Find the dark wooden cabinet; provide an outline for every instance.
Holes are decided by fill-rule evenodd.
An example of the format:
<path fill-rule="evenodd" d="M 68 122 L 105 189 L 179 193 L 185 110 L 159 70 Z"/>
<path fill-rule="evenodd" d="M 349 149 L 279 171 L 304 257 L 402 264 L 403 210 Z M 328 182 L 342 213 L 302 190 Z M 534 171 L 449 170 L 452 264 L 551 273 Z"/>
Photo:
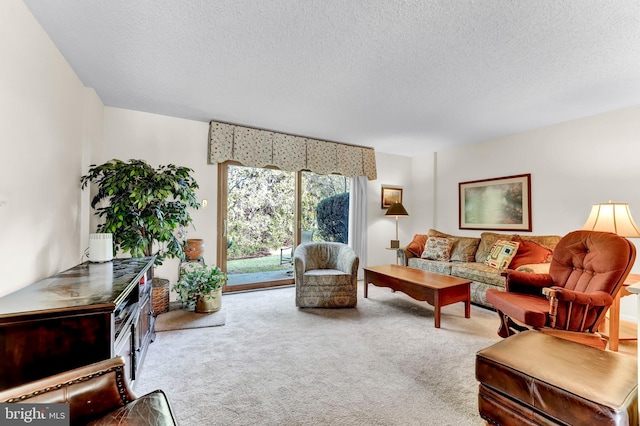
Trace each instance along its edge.
<path fill-rule="evenodd" d="M 133 387 L 149 345 L 154 338 L 154 319 L 152 309 L 152 299 L 153 257 L 141 258 L 117 259 L 103 263 L 84 263 L 0 298 L 0 389 L 5 389 L 121 354 L 127 362 L 127 377 Z"/>

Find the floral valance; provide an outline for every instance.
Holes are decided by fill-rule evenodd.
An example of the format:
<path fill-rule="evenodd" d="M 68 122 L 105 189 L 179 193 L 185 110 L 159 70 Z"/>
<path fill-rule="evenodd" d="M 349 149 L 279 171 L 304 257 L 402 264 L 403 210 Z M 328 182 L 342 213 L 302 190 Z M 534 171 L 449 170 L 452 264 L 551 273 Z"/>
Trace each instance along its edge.
<path fill-rule="evenodd" d="M 319 174 L 340 174 L 348 177 L 365 176 L 370 180 L 375 180 L 377 176 L 374 149 L 308 138 L 225 123 L 212 121 L 210 125 L 209 140 L 209 164 L 214 164 L 232 160 L 249 167 L 261 167 L 274 166 L 282 170 L 291 171 L 307 170 Z"/>

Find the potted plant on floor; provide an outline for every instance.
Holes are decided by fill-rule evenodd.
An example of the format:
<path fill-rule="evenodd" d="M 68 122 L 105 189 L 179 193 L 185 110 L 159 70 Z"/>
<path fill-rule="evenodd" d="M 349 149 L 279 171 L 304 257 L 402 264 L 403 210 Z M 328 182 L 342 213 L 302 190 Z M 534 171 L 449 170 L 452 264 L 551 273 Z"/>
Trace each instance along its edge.
<path fill-rule="evenodd" d="M 188 262 L 182 266 L 178 282 L 173 286 L 173 290 L 177 293 L 178 299 L 189 307 L 195 306 L 195 312 L 202 313 L 212 313 L 221 309 L 222 288 L 227 278 L 226 274 L 214 265 L 208 265 L 198 262 Z"/>
<path fill-rule="evenodd" d="M 92 165 L 87 174 L 80 178 L 83 190 L 90 182 L 96 185 L 98 193 L 91 199 L 91 207 L 96 210 L 96 215 L 104 219 L 104 223 L 98 225 L 97 232 L 112 233 L 114 240 L 114 249 L 130 252 L 133 257 L 156 256 L 156 264 L 161 264 L 165 258 L 184 258 L 183 244 L 175 233 L 190 224 L 192 219 L 189 213 L 189 208 L 199 209 L 199 205 L 195 192 L 199 185 L 191 175 L 192 169 L 171 164 L 154 168 L 142 160 L 130 160 L 126 162 L 115 159 L 98 166 Z M 106 205 L 95 207 L 104 200 Z"/>
<path fill-rule="evenodd" d="M 130 160 L 126 163 L 116 158 L 101 165 L 91 165 L 87 174 L 81 177 L 82 190 L 92 182 L 96 187 L 97 192 L 91 201 L 91 207 L 95 209 L 95 214 L 105 221 L 97 226 L 97 232 L 113 234 L 114 251 L 129 252 L 132 257 L 156 256 L 155 263 L 160 266 L 165 258 L 175 258 L 184 259 L 184 243 L 180 238 L 181 231 L 193 221 L 188 210 L 200 208 L 195 192 L 199 185 L 191 175 L 192 169 L 171 164 L 154 168 L 142 160 Z M 169 309 L 169 280 L 157 279 L 153 281 L 154 291 L 154 311 L 159 314 Z M 161 288 L 156 288 L 156 283 L 162 284 Z"/>

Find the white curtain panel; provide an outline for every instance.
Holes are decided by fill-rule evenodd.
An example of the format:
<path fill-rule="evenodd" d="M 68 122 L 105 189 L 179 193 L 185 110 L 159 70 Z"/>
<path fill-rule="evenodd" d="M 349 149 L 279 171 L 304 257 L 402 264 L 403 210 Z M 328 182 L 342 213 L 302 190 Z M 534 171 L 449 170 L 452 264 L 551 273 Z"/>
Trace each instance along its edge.
<path fill-rule="evenodd" d="M 350 198 L 349 239 L 348 243 L 352 247 L 359 258 L 358 279 L 364 279 L 363 267 L 367 264 L 367 231 L 366 227 L 367 219 L 367 176 L 358 176 L 351 179 L 350 188 Z"/>

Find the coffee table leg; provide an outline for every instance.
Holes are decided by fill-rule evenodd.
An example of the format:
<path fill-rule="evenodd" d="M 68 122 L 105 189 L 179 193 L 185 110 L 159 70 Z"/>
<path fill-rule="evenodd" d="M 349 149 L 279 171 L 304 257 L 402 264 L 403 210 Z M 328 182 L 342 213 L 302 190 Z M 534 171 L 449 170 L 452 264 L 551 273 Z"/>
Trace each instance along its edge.
<path fill-rule="evenodd" d="M 435 310 L 434 315 L 435 328 L 440 328 L 441 309 L 439 297 L 439 292 L 435 290 L 434 299 L 434 306 Z"/>
<path fill-rule="evenodd" d="M 364 290 L 364 298 L 367 298 L 368 296 L 368 284 L 369 280 L 368 279 L 368 275 L 367 271 L 365 271 L 364 276 L 364 280 L 363 284 Z"/>
<path fill-rule="evenodd" d="M 468 285 L 467 288 L 467 297 L 465 303 L 465 318 L 470 318 L 471 311 L 470 294 L 470 285 Z"/>

